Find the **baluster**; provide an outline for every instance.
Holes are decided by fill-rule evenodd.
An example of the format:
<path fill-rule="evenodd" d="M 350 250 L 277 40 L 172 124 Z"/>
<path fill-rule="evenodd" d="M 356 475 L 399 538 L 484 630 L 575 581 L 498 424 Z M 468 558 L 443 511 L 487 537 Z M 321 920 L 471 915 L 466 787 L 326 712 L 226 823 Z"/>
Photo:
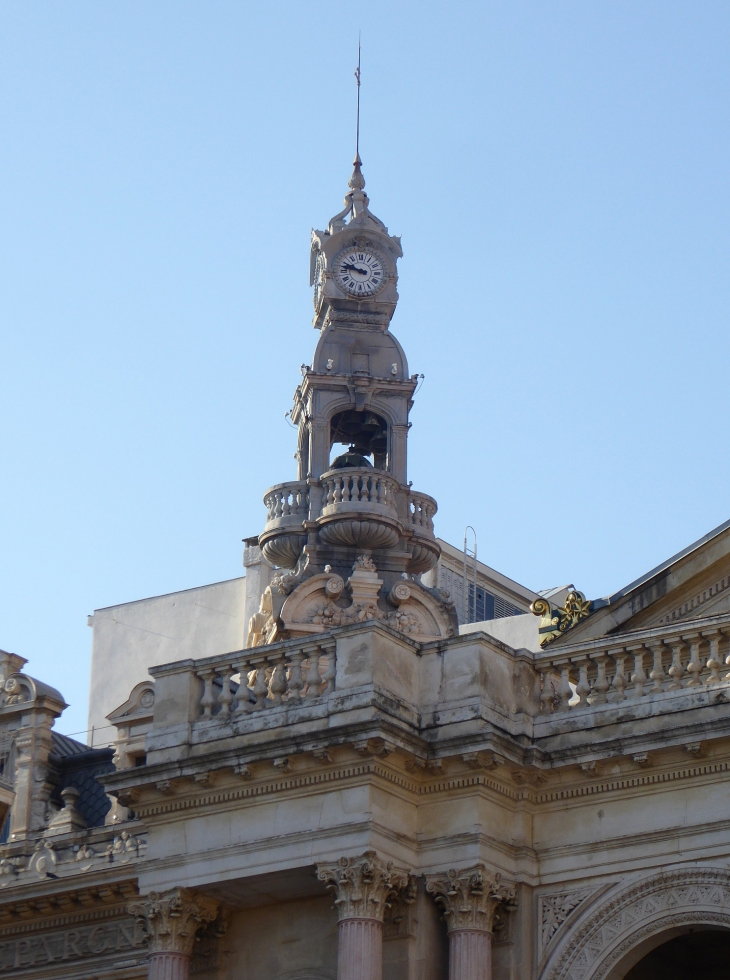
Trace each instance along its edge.
<path fill-rule="evenodd" d="M 654 693 L 663 691 L 666 678 L 662 659 L 664 648 L 662 642 L 657 642 L 650 645 L 650 649 L 653 656 L 653 663 L 649 678 L 654 682 L 652 690 Z"/>
<path fill-rule="evenodd" d="M 234 700 L 234 708 L 233 715 L 237 716 L 242 713 L 247 713 L 253 710 L 253 705 L 250 699 L 250 689 L 248 686 L 248 677 L 249 673 L 247 661 L 238 668 L 239 676 L 239 685 Z"/>
<path fill-rule="evenodd" d="M 278 519 L 282 516 L 283 510 L 283 494 L 280 492 L 276 494 L 276 501 L 275 515 Z"/>
<path fill-rule="evenodd" d="M 345 490 L 345 486 L 347 482 L 347 478 L 339 476 L 334 478 L 333 477 L 334 487 L 334 503 L 337 504 L 341 503 L 343 499 L 343 493 Z"/>
<path fill-rule="evenodd" d="M 721 683 L 720 669 L 722 662 L 719 652 L 719 648 L 722 635 L 718 629 L 705 636 L 707 639 L 709 635 L 710 652 L 706 666 L 710 671 L 710 675 L 706 681 L 707 686 Z"/>
<path fill-rule="evenodd" d="M 607 702 L 607 695 L 610 685 L 608 680 L 606 671 L 607 665 L 607 658 L 604 654 L 594 657 L 597 667 L 597 675 L 593 686 L 594 700 L 593 704 L 603 704 Z"/>
<path fill-rule="evenodd" d="M 625 689 L 627 684 L 627 680 L 625 672 L 625 654 L 622 652 L 612 652 L 612 656 L 616 665 L 612 685 L 616 693 L 615 700 L 620 702 L 625 699 Z"/>
<path fill-rule="evenodd" d="M 304 656 L 303 652 L 299 651 L 291 655 L 291 662 L 288 685 L 289 693 L 288 701 L 296 701 L 301 700 L 301 692 L 304 685 L 301 666 Z"/>
<path fill-rule="evenodd" d="M 687 689 L 700 686 L 700 681 L 699 676 L 702 670 L 702 665 L 700 659 L 699 651 L 702 640 L 700 634 L 695 633 L 688 636 L 682 636 L 682 640 L 689 640 L 690 644 L 690 660 L 687 666 L 687 671 L 689 678 L 686 684 Z"/>
<path fill-rule="evenodd" d="M 334 690 L 334 686 L 336 674 L 336 665 L 335 650 L 331 649 L 326 654 L 327 666 L 323 678 L 324 686 L 319 694 L 330 693 Z"/>
<path fill-rule="evenodd" d="M 269 696 L 274 706 L 282 704 L 282 696 L 286 691 L 287 685 L 286 673 L 283 658 L 276 665 L 272 673 L 269 685 Z"/>
<path fill-rule="evenodd" d="M 588 703 L 588 696 L 592 690 L 588 678 L 588 668 L 590 661 L 586 658 L 579 662 L 579 679 L 574 693 L 580 698 L 577 706 L 586 706 Z"/>
<path fill-rule="evenodd" d="M 685 672 L 681 659 L 681 655 L 684 645 L 680 637 L 669 641 L 672 651 L 672 663 L 668 671 L 671 681 L 667 689 L 670 690 L 676 690 L 682 688 L 682 678 Z"/>
<path fill-rule="evenodd" d="M 202 709 L 202 716 L 209 719 L 212 715 L 212 709 L 215 704 L 215 697 L 213 691 L 213 680 L 215 672 L 211 669 L 198 674 L 204 681 L 204 691 L 200 701 L 200 706 Z"/>
<path fill-rule="evenodd" d="M 379 477 L 376 482 L 376 501 L 379 505 L 383 503 L 384 490 L 382 478 Z"/>
<path fill-rule="evenodd" d="M 552 674 L 546 671 L 541 671 L 541 687 L 540 700 L 543 712 L 550 713 L 554 710 L 556 693 L 552 683 Z"/>
<path fill-rule="evenodd" d="M 318 696 L 319 691 L 321 684 L 321 677 L 319 673 L 319 669 L 320 651 L 317 649 L 309 654 L 309 668 L 306 679 L 308 687 L 306 696 L 310 698 Z"/>
<path fill-rule="evenodd" d="M 282 491 L 282 516 L 289 516 L 291 513 L 291 505 L 290 500 L 291 496 L 289 491 Z"/>
<path fill-rule="evenodd" d="M 227 719 L 230 713 L 230 707 L 233 697 L 231 690 L 230 682 L 232 674 L 231 666 L 227 666 L 222 669 L 221 674 L 222 687 L 218 699 L 220 706 L 220 711 L 219 716 L 223 719 Z"/>
<path fill-rule="evenodd" d="M 568 710 L 570 701 L 573 695 L 573 691 L 570 685 L 570 664 L 565 664 L 560 666 L 561 675 L 561 679 L 558 691 L 560 699 L 560 706 L 558 710 L 563 711 Z"/>
<path fill-rule="evenodd" d="M 266 676 L 266 670 L 263 665 L 255 669 L 255 673 L 254 682 L 251 688 L 252 692 L 256 698 L 256 702 L 253 706 L 253 710 L 262 710 L 265 706 L 265 700 L 268 693 L 268 686 Z"/>
<path fill-rule="evenodd" d="M 633 652 L 634 658 L 634 670 L 631 676 L 631 681 L 633 685 L 633 696 L 638 698 L 644 694 L 644 688 L 647 678 L 643 665 L 644 657 L 644 650 L 643 645 L 638 647 L 631 646 L 627 648 L 630 653 Z"/>

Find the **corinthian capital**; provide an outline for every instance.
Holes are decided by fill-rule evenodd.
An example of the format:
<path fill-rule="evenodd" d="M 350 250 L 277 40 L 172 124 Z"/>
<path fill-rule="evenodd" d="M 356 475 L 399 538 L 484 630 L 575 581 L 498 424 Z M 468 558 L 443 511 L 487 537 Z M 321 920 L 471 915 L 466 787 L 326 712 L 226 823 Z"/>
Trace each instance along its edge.
<path fill-rule="evenodd" d="M 218 911 L 218 903 L 212 899 L 182 888 L 177 888 L 164 893 L 151 892 L 128 906 L 127 911 L 144 924 L 148 935 L 150 953 L 173 952 L 191 955 L 196 933 L 199 928 L 215 919 Z"/>
<path fill-rule="evenodd" d="M 382 922 L 390 899 L 409 884 L 409 875 L 407 871 L 394 868 L 392 861 L 386 864 L 379 860 L 374 851 L 368 851 L 356 858 L 341 858 L 336 865 L 318 865 L 317 875 L 335 895 L 335 904 L 340 920 L 352 918 L 374 918 Z"/>
<path fill-rule="evenodd" d="M 498 907 L 503 903 L 513 903 L 515 896 L 515 886 L 502 881 L 500 875 L 488 872 L 482 864 L 463 870 L 449 870 L 446 874 L 426 876 L 428 891 L 443 910 L 448 932 L 468 929 L 492 932 Z"/>

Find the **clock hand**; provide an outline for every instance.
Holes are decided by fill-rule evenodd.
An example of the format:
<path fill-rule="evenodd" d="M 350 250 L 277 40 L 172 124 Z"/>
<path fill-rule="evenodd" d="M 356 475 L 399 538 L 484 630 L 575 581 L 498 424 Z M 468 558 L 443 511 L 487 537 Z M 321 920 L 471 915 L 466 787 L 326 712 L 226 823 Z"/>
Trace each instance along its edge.
<path fill-rule="evenodd" d="M 369 271 L 367 268 L 364 269 L 348 263 L 344 263 L 342 267 L 343 269 L 350 270 L 357 273 L 362 275 L 366 275 Z"/>

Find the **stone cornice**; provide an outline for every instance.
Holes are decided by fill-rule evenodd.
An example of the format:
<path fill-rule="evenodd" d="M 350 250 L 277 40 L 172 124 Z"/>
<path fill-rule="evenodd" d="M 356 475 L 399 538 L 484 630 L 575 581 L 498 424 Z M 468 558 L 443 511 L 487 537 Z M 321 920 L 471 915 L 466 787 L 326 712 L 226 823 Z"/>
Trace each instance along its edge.
<path fill-rule="evenodd" d="M 53 929 L 84 923 L 127 916 L 127 905 L 137 894 L 136 880 L 132 879 L 100 887 L 83 888 L 61 892 L 56 891 L 50 894 L 38 895 L 38 885 L 34 889 L 35 894 L 3 904 L 0 908 L 0 937 Z"/>
<path fill-rule="evenodd" d="M 212 807 L 219 809 L 235 808 L 244 800 L 255 800 L 277 795 L 322 793 L 332 784 L 373 780 L 382 781 L 405 798 L 417 799 L 445 794 L 480 792 L 494 794 L 513 807 L 536 807 L 562 801 L 612 793 L 633 794 L 645 787 L 716 776 L 730 771 L 730 759 L 695 759 L 690 762 L 671 761 L 660 766 L 658 758 L 648 756 L 644 765 L 625 755 L 587 764 L 583 775 L 576 767 L 573 771 L 479 765 L 469 758 L 468 769 L 459 758 L 444 760 L 441 766 L 412 765 L 404 772 L 402 761 L 393 763 L 373 757 L 333 764 L 324 751 L 320 760 L 299 770 L 291 768 L 297 757 L 238 766 L 242 774 L 233 781 L 230 765 L 215 778 L 213 772 L 206 778 L 176 777 L 157 799 L 135 801 L 135 810 L 141 818 L 155 822 L 172 814 Z M 606 765 L 622 765 L 621 773 L 612 774 L 601 772 Z M 271 766 L 272 777 L 266 778 L 264 773 Z"/>

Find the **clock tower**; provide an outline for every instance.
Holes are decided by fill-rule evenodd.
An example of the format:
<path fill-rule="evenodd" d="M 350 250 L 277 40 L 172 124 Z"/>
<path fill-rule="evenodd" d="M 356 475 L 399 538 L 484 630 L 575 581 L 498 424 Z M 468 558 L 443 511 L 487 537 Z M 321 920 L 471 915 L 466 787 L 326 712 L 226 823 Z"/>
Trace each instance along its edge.
<path fill-rule="evenodd" d="M 410 376 L 405 353 L 389 328 L 397 303 L 397 260 L 403 255 L 399 237 L 390 235 L 385 225 L 370 210 L 360 158 L 357 153 L 342 210 L 330 220 L 325 230 L 312 232 L 310 277 L 314 292 L 314 327 L 320 332 L 311 366 L 303 367 L 303 379 L 295 392 L 291 417 L 298 430 L 298 480 L 273 486 L 264 496 L 268 519 L 258 541 L 266 560 L 283 571 L 275 578 L 250 626 L 249 646 L 374 618 L 420 638 L 449 636 L 455 631 L 455 614 L 445 594 L 422 586 L 419 575 L 435 566 L 440 553 L 432 522 L 438 506 L 431 496 L 413 491 L 407 477 L 407 435 L 417 376 Z"/>

